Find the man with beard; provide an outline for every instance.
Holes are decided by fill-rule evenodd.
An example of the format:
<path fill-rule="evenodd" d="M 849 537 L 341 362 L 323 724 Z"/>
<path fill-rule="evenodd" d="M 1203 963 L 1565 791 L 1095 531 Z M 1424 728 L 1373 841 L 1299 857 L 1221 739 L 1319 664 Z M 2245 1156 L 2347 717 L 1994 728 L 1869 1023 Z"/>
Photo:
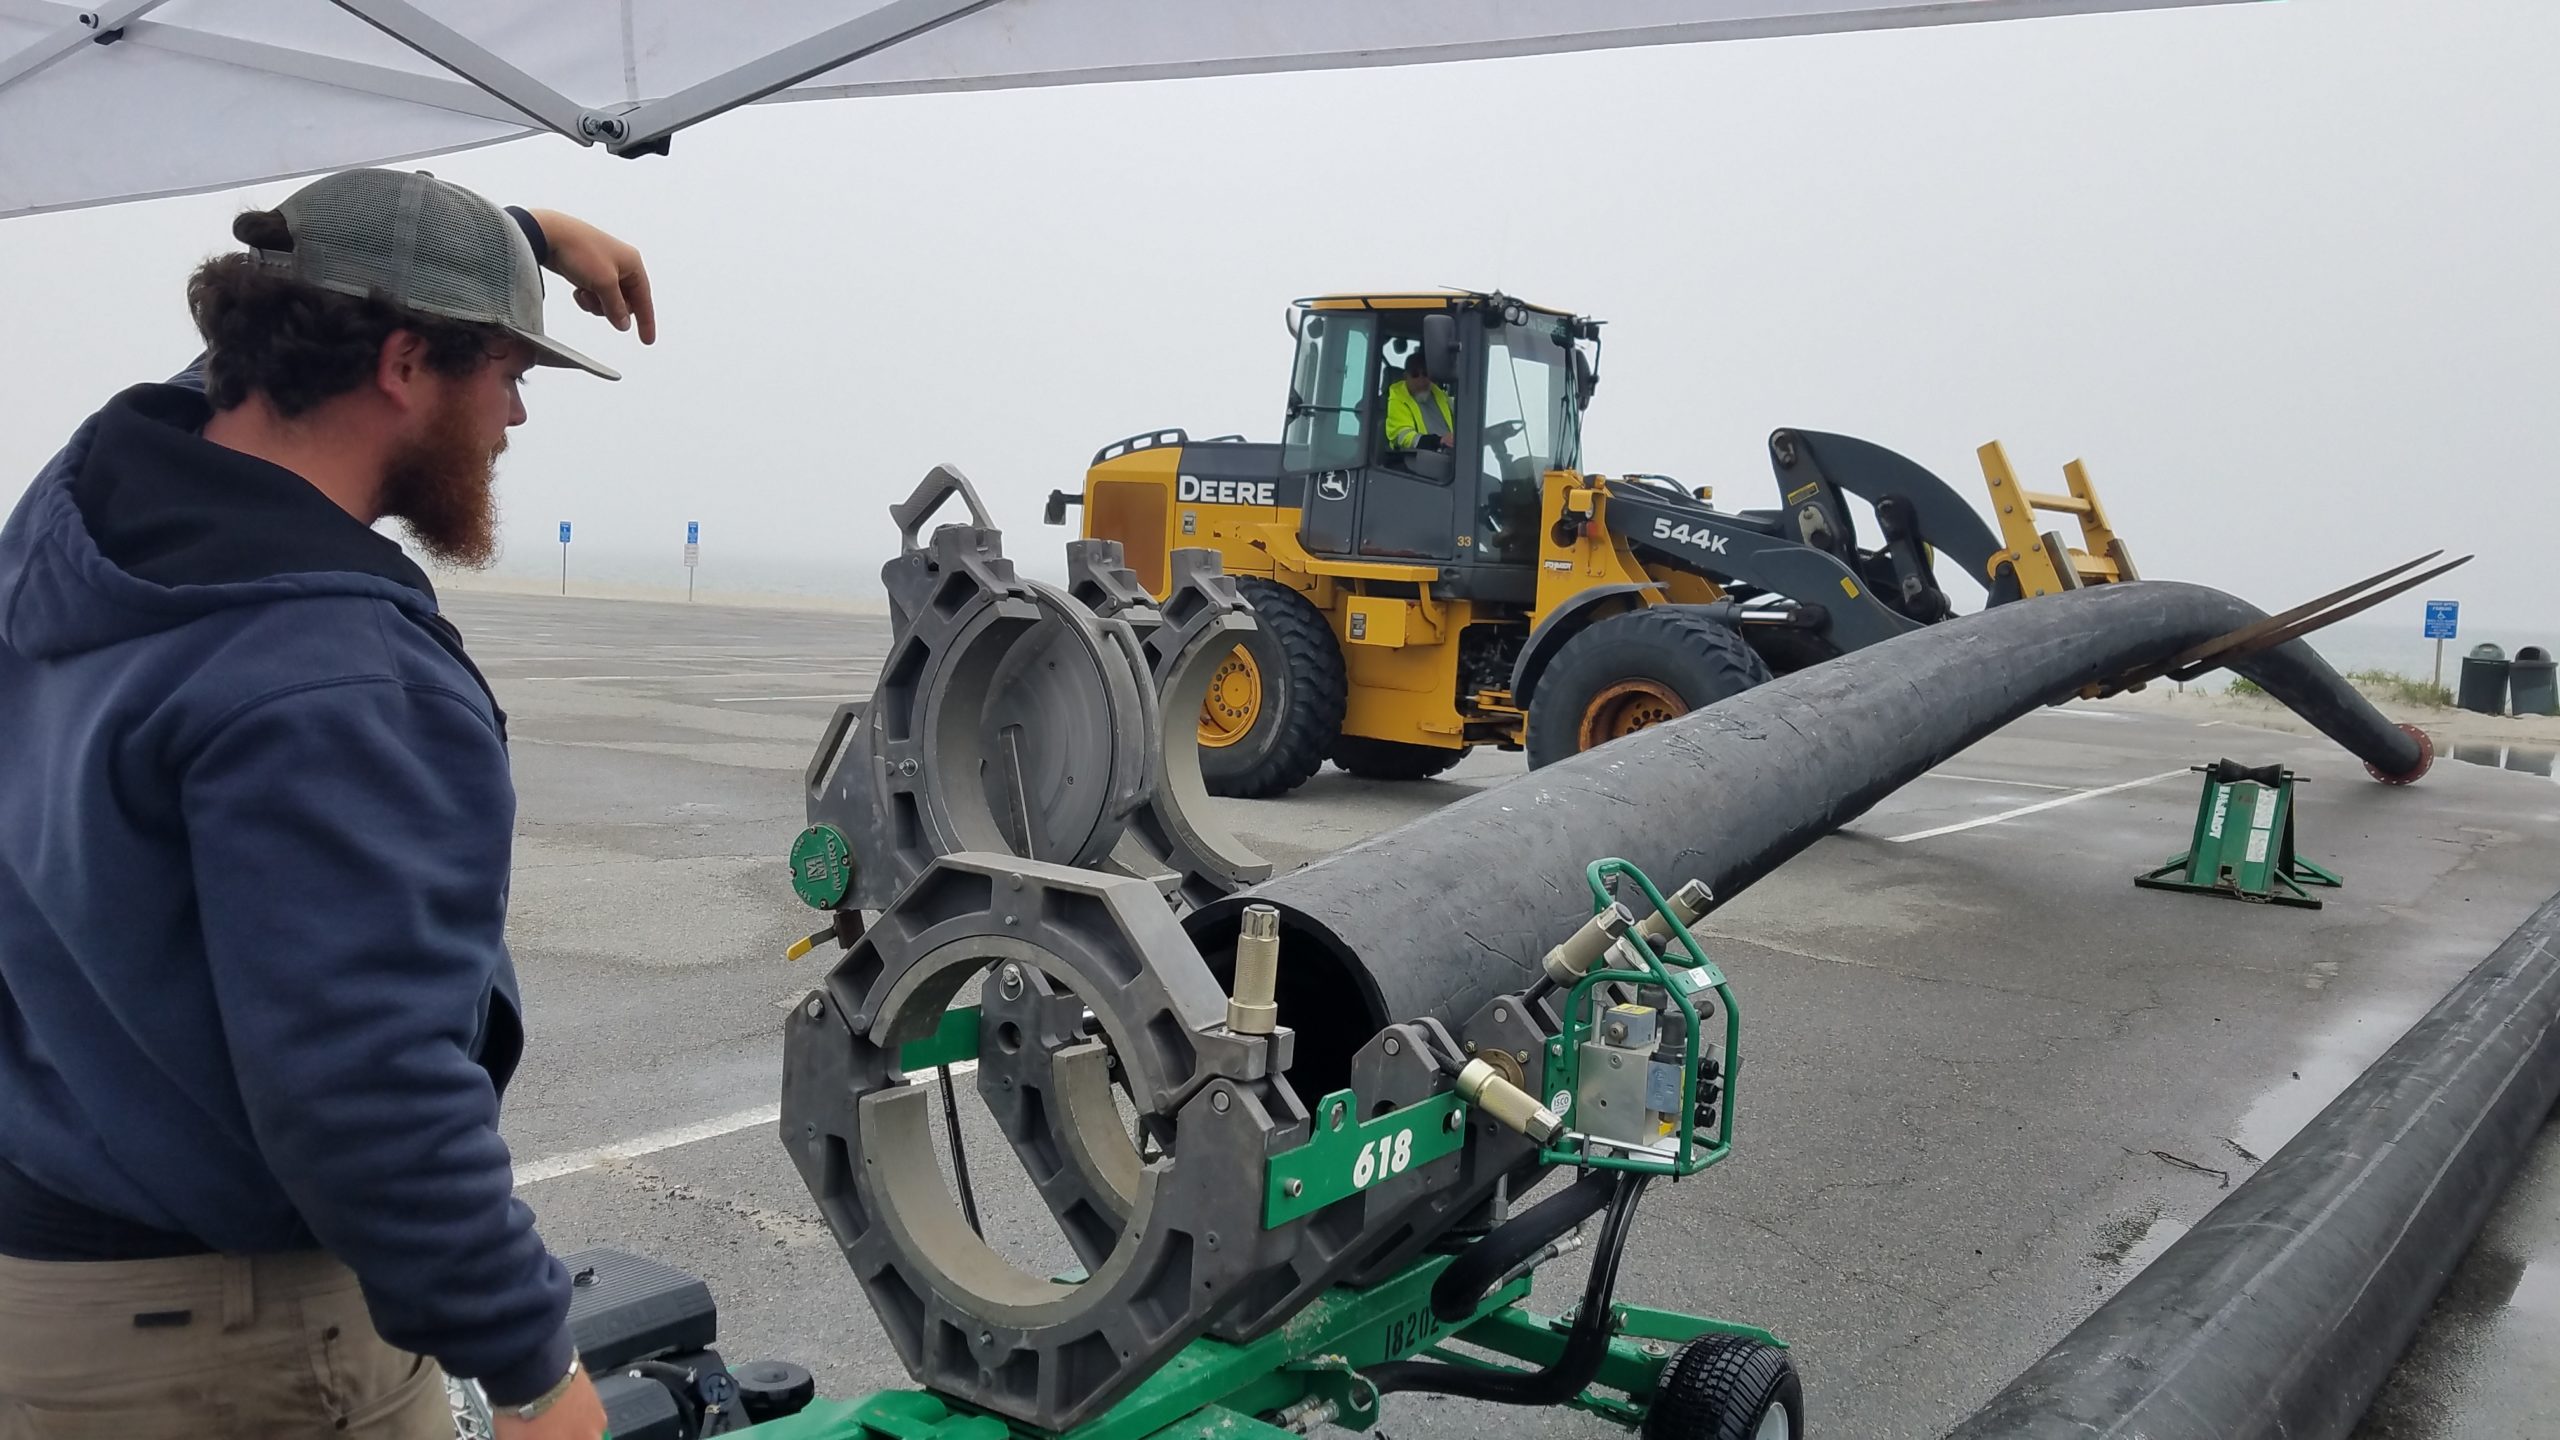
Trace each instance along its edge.
<path fill-rule="evenodd" d="M 366 169 L 324 178 L 233 227 L 253 249 L 207 261 L 187 286 L 206 355 L 178 381 L 129 388 L 80 426 L 0 532 L 0 1138 L 0 1437 L 453 1436 L 443 1373 L 479 1380 L 510 1440 L 593 1440 L 605 1419 L 565 1329 L 570 1280 L 516 1197 L 497 1107 L 525 1042 L 503 931 L 514 808 L 502 715 L 418 565 L 372 526 L 396 517 L 430 556 L 484 565 L 493 551 L 492 463 L 525 411 L 517 387 L 535 364 L 614 374 L 543 333 L 542 269 L 563 275 L 585 308 L 654 341 L 654 312 L 635 250 L 556 212 L 512 212 L 425 175 Z"/>

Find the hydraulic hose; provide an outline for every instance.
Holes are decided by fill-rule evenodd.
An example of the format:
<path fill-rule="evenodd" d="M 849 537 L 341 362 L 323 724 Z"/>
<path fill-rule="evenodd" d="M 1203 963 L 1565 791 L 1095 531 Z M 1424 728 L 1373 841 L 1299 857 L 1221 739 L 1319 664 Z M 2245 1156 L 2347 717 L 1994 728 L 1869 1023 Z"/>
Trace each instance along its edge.
<path fill-rule="evenodd" d="M 1621 1171 L 1609 1181 L 1609 1209 L 1594 1253 L 1581 1302 L 1564 1349 L 1550 1366 L 1531 1372 L 1480 1369 L 1433 1361 L 1390 1362 L 1361 1372 L 1383 1395 L 1405 1391 L 1425 1391 L 1518 1406 L 1551 1407 L 1564 1404 L 1587 1388 L 1597 1376 L 1613 1328 L 1612 1299 L 1636 1208 L 1649 1175 Z"/>
<path fill-rule="evenodd" d="M 1518 1217 L 1511 1219 L 1468 1248 L 1435 1282 L 1432 1292 L 1433 1311 L 1442 1322 L 1454 1322 L 1469 1316 L 1504 1275 L 1609 1204 L 1614 1188 L 1613 1175 L 1604 1171 L 1588 1171 L 1575 1182 Z"/>
<path fill-rule="evenodd" d="M 1215 965 L 1231 948 L 1244 904 L 1277 907 L 1286 951 L 1278 998 L 1281 1023 L 1297 1028 L 1299 1082 L 1313 1094 L 1345 1082 L 1352 1053 L 1387 1022 L 1431 1016 L 1457 1024 L 1494 995 L 1531 986 L 1544 951 L 1590 916 L 1582 867 L 1602 855 L 1626 858 L 1666 885 L 1701 879 L 1724 901 L 1939 763 L 2029 712 L 2262 619 L 2264 612 L 2216 589 L 2172 581 L 2109 584 L 2000 606 L 1915 631 L 1758 686 L 1719 704 L 1533 771 L 1194 913 L 1183 923 Z M 2415 779 L 2432 757 L 2419 738 L 2388 721 L 2304 643 L 2295 640 L 2234 667 L 2389 780 Z"/>

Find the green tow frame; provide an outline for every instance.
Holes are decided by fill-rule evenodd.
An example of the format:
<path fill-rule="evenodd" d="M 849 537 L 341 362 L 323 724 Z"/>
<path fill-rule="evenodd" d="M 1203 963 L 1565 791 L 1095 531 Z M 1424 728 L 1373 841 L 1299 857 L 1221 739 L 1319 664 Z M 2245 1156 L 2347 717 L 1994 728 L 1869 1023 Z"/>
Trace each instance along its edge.
<path fill-rule="evenodd" d="M 1063 1435 L 1029 1429 L 916 1389 L 883 1391 L 857 1401 L 819 1400 L 797 1415 L 744 1431 L 758 1440 L 1200 1440 L 1278 1440 L 1297 1432 L 1255 1417 L 1268 1415 L 1365 1431 L 1379 1418 L 1379 1397 L 1358 1372 L 1375 1365 L 1420 1356 L 1489 1367 L 1499 1362 L 1451 1348 L 1462 1345 L 1532 1366 L 1545 1366 L 1561 1355 L 1570 1321 L 1526 1310 L 1530 1279 L 1517 1279 L 1489 1294 L 1470 1319 L 1444 1327 L 1431 1309 L 1431 1286 L 1454 1257 L 1434 1256 L 1367 1290 L 1336 1288 L 1271 1335 L 1245 1345 L 1197 1339 L 1110 1411 Z M 1568 1404 L 1630 1428 L 1642 1424 L 1664 1363 L 1681 1344 L 1706 1334 L 1728 1334 L 1782 1344 L 1758 1327 L 1617 1304 L 1617 1327 L 1596 1382 Z"/>

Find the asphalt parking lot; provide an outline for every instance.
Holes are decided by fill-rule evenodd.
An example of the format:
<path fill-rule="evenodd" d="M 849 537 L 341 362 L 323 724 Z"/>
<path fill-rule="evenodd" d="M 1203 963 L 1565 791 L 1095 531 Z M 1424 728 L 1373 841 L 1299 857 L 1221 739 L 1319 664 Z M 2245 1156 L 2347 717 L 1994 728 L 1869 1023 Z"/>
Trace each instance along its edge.
<path fill-rule="evenodd" d="M 1629 1254 L 1621 1298 L 1750 1320 L 1793 1344 L 1818 1434 L 1937 1436 L 1999 1388 L 2278 1147 L 2553 889 L 2560 790 L 2548 776 L 2443 761 L 2420 786 L 2389 790 L 2328 741 L 2192 720 L 2170 708 L 2079 705 L 2030 715 L 1915 783 L 1715 913 L 1705 930 L 1740 999 L 1744 1028 L 1735 1158 L 1694 1181 L 1652 1190 Z M 448 605 L 510 714 L 520 800 L 511 935 L 530 1010 L 531 1047 L 506 1112 L 522 1190 L 556 1250 L 606 1243 L 651 1253 L 712 1280 L 729 1357 L 798 1359 L 835 1396 L 906 1381 L 773 1132 L 783 1014 L 822 973 L 781 956 L 817 919 L 792 897 L 782 859 L 803 823 L 800 778 L 827 714 L 868 691 L 889 636 L 877 616 L 464 594 Z M 2224 757 L 2300 771 L 2303 853 L 2347 878 L 2317 912 L 2136 890 L 2131 878 L 2186 847 L 2198 787 L 2188 767 Z M 1379 786 L 1330 770 L 1284 801 L 1221 802 L 1233 830 L 1287 868 L 1521 772 L 1518 758 L 1486 752 L 1436 782 Z M 984 1128 L 967 1123 L 987 1217 L 1037 1254 L 1044 1217 Z M 1383 1428 L 1400 1439 L 1480 1430 L 1487 1412 L 1470 1402 L 1403 1396 Z M 1571 1261 L 1541 1281 L 1539 1300 L 1561 1307 L 1581 1280 Z M 1615 1433 L 1597 1420 L 1541 1416 L 1539 1433 Z M 2405 1375 L 2401 1398 L 2418 1415 L 2444 1387 Z M 2500 1222 L 2520 1238 L 2560 1231 L 2526 1213 Z"/>

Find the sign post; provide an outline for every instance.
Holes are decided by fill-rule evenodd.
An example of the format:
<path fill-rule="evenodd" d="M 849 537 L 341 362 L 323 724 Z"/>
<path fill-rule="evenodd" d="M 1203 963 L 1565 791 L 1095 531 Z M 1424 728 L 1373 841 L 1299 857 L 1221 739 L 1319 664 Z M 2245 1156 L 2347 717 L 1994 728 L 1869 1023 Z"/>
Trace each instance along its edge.
<path fill-rule="evenodd" d="M 2434 687 L 2441 690 L 2444 641 L 2455 637 L 2457 632 L 2458 600 L 2429 600 L 2425 606 L 2424 634 L 2435 641 Z"/>
<path fill-rule="evenodd" d="M 688 572 L 687 593 L 688 602 L 693 601 L 695 572 L 698 563 L 699 541 L 699 521 L 687 521 L 687 538 L 684 548 L 684 564 Z"/>
<path fill-rule="evenodd" d="M 561 595 L 565 596 L 568 576 L 568 549 L 571 539 L 571 522 L 564 520 L 559 523 L 559 540 L 563 551 L 562 562 Z"/>

